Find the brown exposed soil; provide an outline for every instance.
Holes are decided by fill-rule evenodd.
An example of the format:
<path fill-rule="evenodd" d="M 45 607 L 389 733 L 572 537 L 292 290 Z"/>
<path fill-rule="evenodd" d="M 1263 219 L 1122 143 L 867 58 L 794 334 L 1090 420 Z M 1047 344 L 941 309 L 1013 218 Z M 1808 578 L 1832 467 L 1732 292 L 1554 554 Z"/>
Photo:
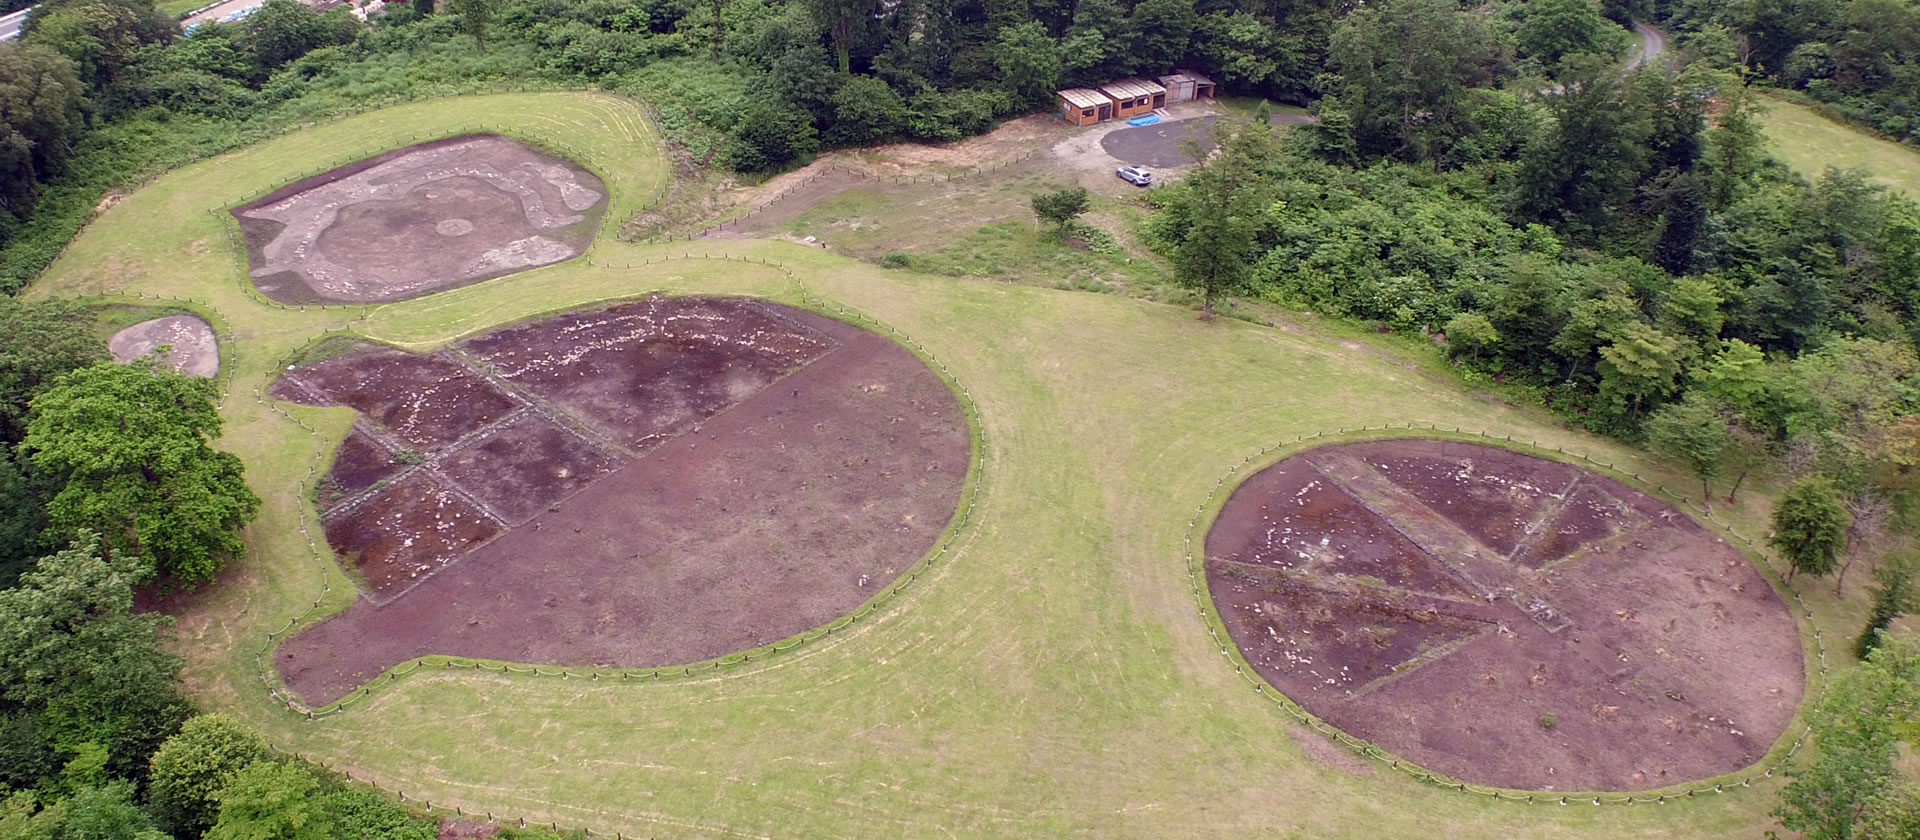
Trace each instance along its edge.
<path fill-rule="evenodd" d="M 584 250 L 606 205 L 604 183 L 581 167 L 495 135 L 474 135 L 431 142 L 397 150 L 301 181 L 233 210 L 246 237 L 254 283 L 262 293 L 287 303 L 396 301 L 568 259 Z"/>
<path fill-rule="evenodd" d="M 148 355 L 162 346 L 170 347 L 164 362 L 190 377 L 211 378 L 218 374 L 220 360 L 217 339 L 213 330 L 205 321 L 195 316 L 181 314 L 145 321 L 122 329 L 111 337 L 108 344 L 110 352 L 116 361 L 124 363 Z"/>
<path fill-rule="evenodd" d="M 274 384 L 275 397 L 354 406 L 363 413 L 320 488 L 327 538 L 364 584 L 366 597 L 346 612 L 296 635 L 275 652 L 288 687 L 311 703 L 327 703 L 391 666 L 428 652 L 548 664 L 646 667 L 693 662 L 774 641 L 834 619 L 873 595 L 929 550 L 954 513 L 969 456 L 966 422 L 950 390 L 907 350 L 880 336 L 813 313 L 744 299 L 654 298 L 606 309 L 571 313 L 479 335 L 429 357 L 372 347 L 295 368 Z"/>
<path fill-rule="evenodd" d="M 1799 632 L 1784 603 L 1745 557 L 1685 515 L 1624 484 L 1565 464 L 1484 446 L 1425 439 L 1326 446 L 1293 456 L 1249 478 L 1232 494 L 1206 538 L 1209 592 L 1238 648 L 1268 682 L 1326 721 L 1435 771 L 1475 783 L 1536 790 L 1642 790 L 1731 772 L 1760 759 L 1789 724 L 1805 689 Z"/>

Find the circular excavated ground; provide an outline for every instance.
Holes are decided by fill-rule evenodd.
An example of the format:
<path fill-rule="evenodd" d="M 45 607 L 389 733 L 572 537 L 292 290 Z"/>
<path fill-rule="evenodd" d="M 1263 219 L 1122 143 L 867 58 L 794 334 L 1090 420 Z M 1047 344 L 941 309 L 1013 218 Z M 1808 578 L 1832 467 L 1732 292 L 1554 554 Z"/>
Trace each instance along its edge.
<path fill-rule="evenodd" d="M 1430 440 L 1396 440 L 1326 446 L 1295 455 L 1250 477 L 1229 499 L 1206 537 L 1206 583 L 1224 624 L 1243 655 L 1269 683 L 1324 720 L 1430 769 L 1473 783 L 1532 790 L 1638 790 L 1733 772 L 1760 759 L 1786 728 L 1803 696 L 1804 668 L 1799 630 L 1782 600 L 1742 554 L 1672 507 L 1619 482 L 1561 463 L 1487 446 Z"/>
<path fill-rule="evenodd" d="M 969 455 L 968 422 L 950 389 L 909 351 L 881 336 L 814 313 L 750 299 L 657 298 L 503 327 L 426 355 L 336 340 L 281 376 L 271 393 L 282 400 L 353 407 L 360 415 L 316 493 L 327 540 L 362 585 L 363 597 L 347 611 L 299 633 L 276 649 L 276 663 L 289 688 L 310 703 L 328 703 L 391 666 L 428 653 L 575 666 L 653 667 L 695 662 L 772 642 L 831 621 L 869 599 L 930 549 L 956 512 Z"/>
<path fill-rule="evenodd" d="M 144 321 L 121 330 L 108 339 L 109 352 L 117 362 L 124 363 L 149 355 L 161 346 L 170 346 L 164 361 L 185 375 L 210 379 L 218 374 L 220 361 L 217 339 L 213 330 L 205 321 L 195 316 L 182 314 Z"/>
<path fill-rule="evenodd" d="M 568 259 L 584 251 L 607 204 L 603 182 L 580 166 L 496 135 L 473 135 L 420 144 L 380 155 L 293 184 L 233 210 L 246 238 L 253 282 L 262 293 L 286 303 L 398 301 Z"/>

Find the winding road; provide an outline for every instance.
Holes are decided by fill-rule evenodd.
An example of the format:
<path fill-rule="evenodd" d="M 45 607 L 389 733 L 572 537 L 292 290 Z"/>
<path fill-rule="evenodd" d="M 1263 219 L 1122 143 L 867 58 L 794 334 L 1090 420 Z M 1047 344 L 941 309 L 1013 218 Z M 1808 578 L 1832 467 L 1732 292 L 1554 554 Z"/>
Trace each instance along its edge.
<path fill-rule="evenodd" d="M 20 10 L 0 17 L 0 41 L 10 40 L 18 36 L 26 16 L 31 9 Z"/>
<path fill-rule="evenodd" d="M 1665 32 L 1649 23 L 1635 19 L 1632 24 L 1632 31 L 1640 37 L 1641 45 L 1627 65 L 1629 69 L 1634 69 L 1645 65 L 1665 54 L 1667 47 L 1667 37 Z"/>

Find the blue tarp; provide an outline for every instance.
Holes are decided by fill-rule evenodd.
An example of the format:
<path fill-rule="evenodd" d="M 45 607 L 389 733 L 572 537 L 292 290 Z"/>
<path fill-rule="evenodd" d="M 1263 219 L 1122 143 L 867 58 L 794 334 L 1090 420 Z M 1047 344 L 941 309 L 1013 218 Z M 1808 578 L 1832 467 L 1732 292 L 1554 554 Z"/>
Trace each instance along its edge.
<path fill-rule="evenodd" d="M 1134 126 L 1141 126 L 1154 124 L 1161 121 L 1161 117 L 1154 115 L 1150 115 L 1127 120 L 1128 124 Z"/>

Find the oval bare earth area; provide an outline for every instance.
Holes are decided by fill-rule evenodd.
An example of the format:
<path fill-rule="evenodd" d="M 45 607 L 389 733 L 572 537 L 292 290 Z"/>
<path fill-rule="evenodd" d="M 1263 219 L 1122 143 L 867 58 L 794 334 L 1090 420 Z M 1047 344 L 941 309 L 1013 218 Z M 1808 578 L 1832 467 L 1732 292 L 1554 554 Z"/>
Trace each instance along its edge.
<path fill-rule="evenodd" d="M 1799 629 L 1780 597 L 1744 555 L 1674 508 L 1620 482 L 1561 463 L 1488 446 L 1432 440 L 1394 440 L 1327 446 L 1294 455 L 1254 475 L 1234 491 L 1207 535 L 1205 566 L 1210 595 L 1234 643 L 1261 676 L 1315 715 L 1410 761 L 1461 780 L 1506 788 L 1569 791 L 1650 789 L 1732 772 L 1763 758 L 1792 719 L 1804 692 L 1805 673 Z"/>
<path fill-rule="evenodd" d="M 210 325 L 199 317 L 182 314 L 153 319 L 134 324 L 115 333 L 108 341 L 109 352 L 117 362 L 125 363 L 149 355 L 162 346 L 170 347 L 164 362 L 187 376 L 211 378 L 218 374 L 220 361 L 217 337 Z"/>
<path fill-rule="evenodd" d="M 363 585 L 363 597 L 345 612 L 299 633 L 276 649 L 275 661 L 288 687 L 309 703 L 328 703 L 394 665 L 428 653 L 569 666 L 653 667 L 696 662 L 776 641 L 836 619 L 873 596 L 930 550 L 956 513 L 969 456 L 968 422 L 950 388 L 904 347 L 873 333 L 811 312 L 745 299 L 655 297 L 610 308 L 570 313 L 484 333 L 426 356 L 370 345 L 328 345 L 274 383 L 272 395 L 296 402 L 352 406 L 360 414 L 317 493 L 328 541 Z"/>
<path fill-rule="evenodd" d="M 264 294 L 283 303 L 364 303 L 397 301 L 570 259 L 585 250 L 607 205 L 605 184 L 581 166 L 496 135 L 474 135 L 423 143 L 360 161 L 293 184 L 233 210 L 245 237 L 253 283 Z"/>

